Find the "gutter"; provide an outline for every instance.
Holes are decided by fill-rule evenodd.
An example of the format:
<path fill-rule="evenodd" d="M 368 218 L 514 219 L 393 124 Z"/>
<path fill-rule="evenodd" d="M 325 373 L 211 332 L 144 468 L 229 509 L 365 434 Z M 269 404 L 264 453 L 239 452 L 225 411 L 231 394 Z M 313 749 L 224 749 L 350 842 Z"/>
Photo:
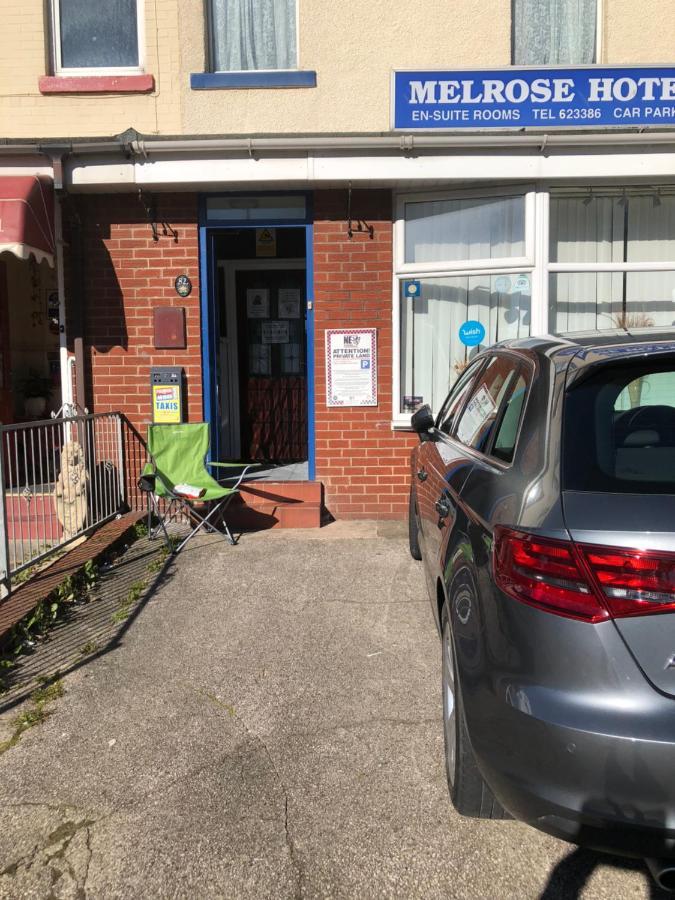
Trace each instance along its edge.
<path fill-rule="evenodd" d="M 152 154 L 183 154 L 213 152 L 240 152 L 253 155 L 259 152 L 293 152 L 370 150 L 398 151 L 407 154 L 426 149 L 464 149 L 533 148 L 543 152 L 551 148 L 675 146 L 675 131 L 641 132 L 564 133 L 558 132 L 534 133 L 530 132 L 490 134 L 477 132 L 470 135 L 389 134 L 378 136 L 348 136 L 204 138 L 148 138 L 138 135 L 126 142 L 123 136 L 116 140 L 90 141 L 74 141 L 58 145 L 68 156 L 119 154 L 132 157 L 146 157 Z M 11 143 L 0 144 L 0 156 L 48 154 L 52 146 L 46 142 Z"/>

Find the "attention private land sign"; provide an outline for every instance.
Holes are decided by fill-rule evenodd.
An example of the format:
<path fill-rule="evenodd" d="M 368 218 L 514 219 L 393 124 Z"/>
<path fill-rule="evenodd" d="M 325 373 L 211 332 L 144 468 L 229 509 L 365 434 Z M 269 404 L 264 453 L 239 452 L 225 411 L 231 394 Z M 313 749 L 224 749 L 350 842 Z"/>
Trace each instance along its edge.
<path fill-rule="evenodd" d="M 417 71 L 395 71 L 392 80 L 392 127 L 396 130 L 421 130 L 553 128 L 675 126 L 675 67 L 589 67 L 585 68 L 514 68 L 489 70 Z"/>

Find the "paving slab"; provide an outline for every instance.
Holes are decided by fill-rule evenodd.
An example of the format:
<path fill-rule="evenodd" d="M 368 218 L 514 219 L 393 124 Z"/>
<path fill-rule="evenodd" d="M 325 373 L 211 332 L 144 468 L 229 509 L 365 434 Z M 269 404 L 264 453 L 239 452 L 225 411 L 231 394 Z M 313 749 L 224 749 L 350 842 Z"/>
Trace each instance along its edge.
<path fill-rule="evenodd" d="M 420 565 L 409 558 L 400 523 L 334 523 L 317 533 L 273 532 L 243 536 L 237 548 L 210 536 L 193 541 L 172 563 L 126 629 L 108 649 L 64 677 L 65 694 L 51 706 L 51 715 L 0 757 L 0 897 L 371 898 L 639 898 L 658 897 L 642 865 L 581 851 L 513 821 L 484 822 L 459 818 L 450 805 L 445 783 L 440 698 L 440 651 Z"/>

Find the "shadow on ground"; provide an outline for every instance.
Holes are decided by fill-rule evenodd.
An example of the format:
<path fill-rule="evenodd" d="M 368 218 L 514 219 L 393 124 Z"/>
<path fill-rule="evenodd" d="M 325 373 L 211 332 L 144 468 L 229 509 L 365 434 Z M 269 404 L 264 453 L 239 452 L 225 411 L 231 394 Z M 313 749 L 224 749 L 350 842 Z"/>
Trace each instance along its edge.
<path fill-rule="evenodd" d="M 100 578 L 86 600 L 76 602 L 63 618 L 53 625 L 45 637 L 36 640 L 31 652 L 18 656 L 15 665 L 4 677 L 6 689 L 0 697 L 0 714 L 24 701 L 39 684 L 73 671 L 116 648 L 144 606 L 157 590 L 171 578 L 164 543 L 143 537 L 128 546 L 112 563 L 103 565 Z"/>
<path fill-rule="evenodd" d="M 585 887 L 591 876 L 597 868 L 609 866 L 619 870 L 645 872 L 645 863 L 641 860 L 612 856 L 577 847 L 561 860 L 553 869 L 539 900 L 574 900 L 581 897 Z M 647 872 L 649 900 L 664 900 L 675 895 L 659 888 Z"/>

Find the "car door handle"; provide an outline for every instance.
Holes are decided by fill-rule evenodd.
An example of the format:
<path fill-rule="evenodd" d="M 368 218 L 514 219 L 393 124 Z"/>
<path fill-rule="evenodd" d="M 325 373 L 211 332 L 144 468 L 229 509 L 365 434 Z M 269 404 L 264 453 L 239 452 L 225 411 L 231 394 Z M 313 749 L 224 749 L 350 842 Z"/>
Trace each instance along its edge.
<path fill-rule="evenodd" d="M 420 482 L 424 482 L 428 479 L 428 474 L 423 467 L 416 473 Z"/>

